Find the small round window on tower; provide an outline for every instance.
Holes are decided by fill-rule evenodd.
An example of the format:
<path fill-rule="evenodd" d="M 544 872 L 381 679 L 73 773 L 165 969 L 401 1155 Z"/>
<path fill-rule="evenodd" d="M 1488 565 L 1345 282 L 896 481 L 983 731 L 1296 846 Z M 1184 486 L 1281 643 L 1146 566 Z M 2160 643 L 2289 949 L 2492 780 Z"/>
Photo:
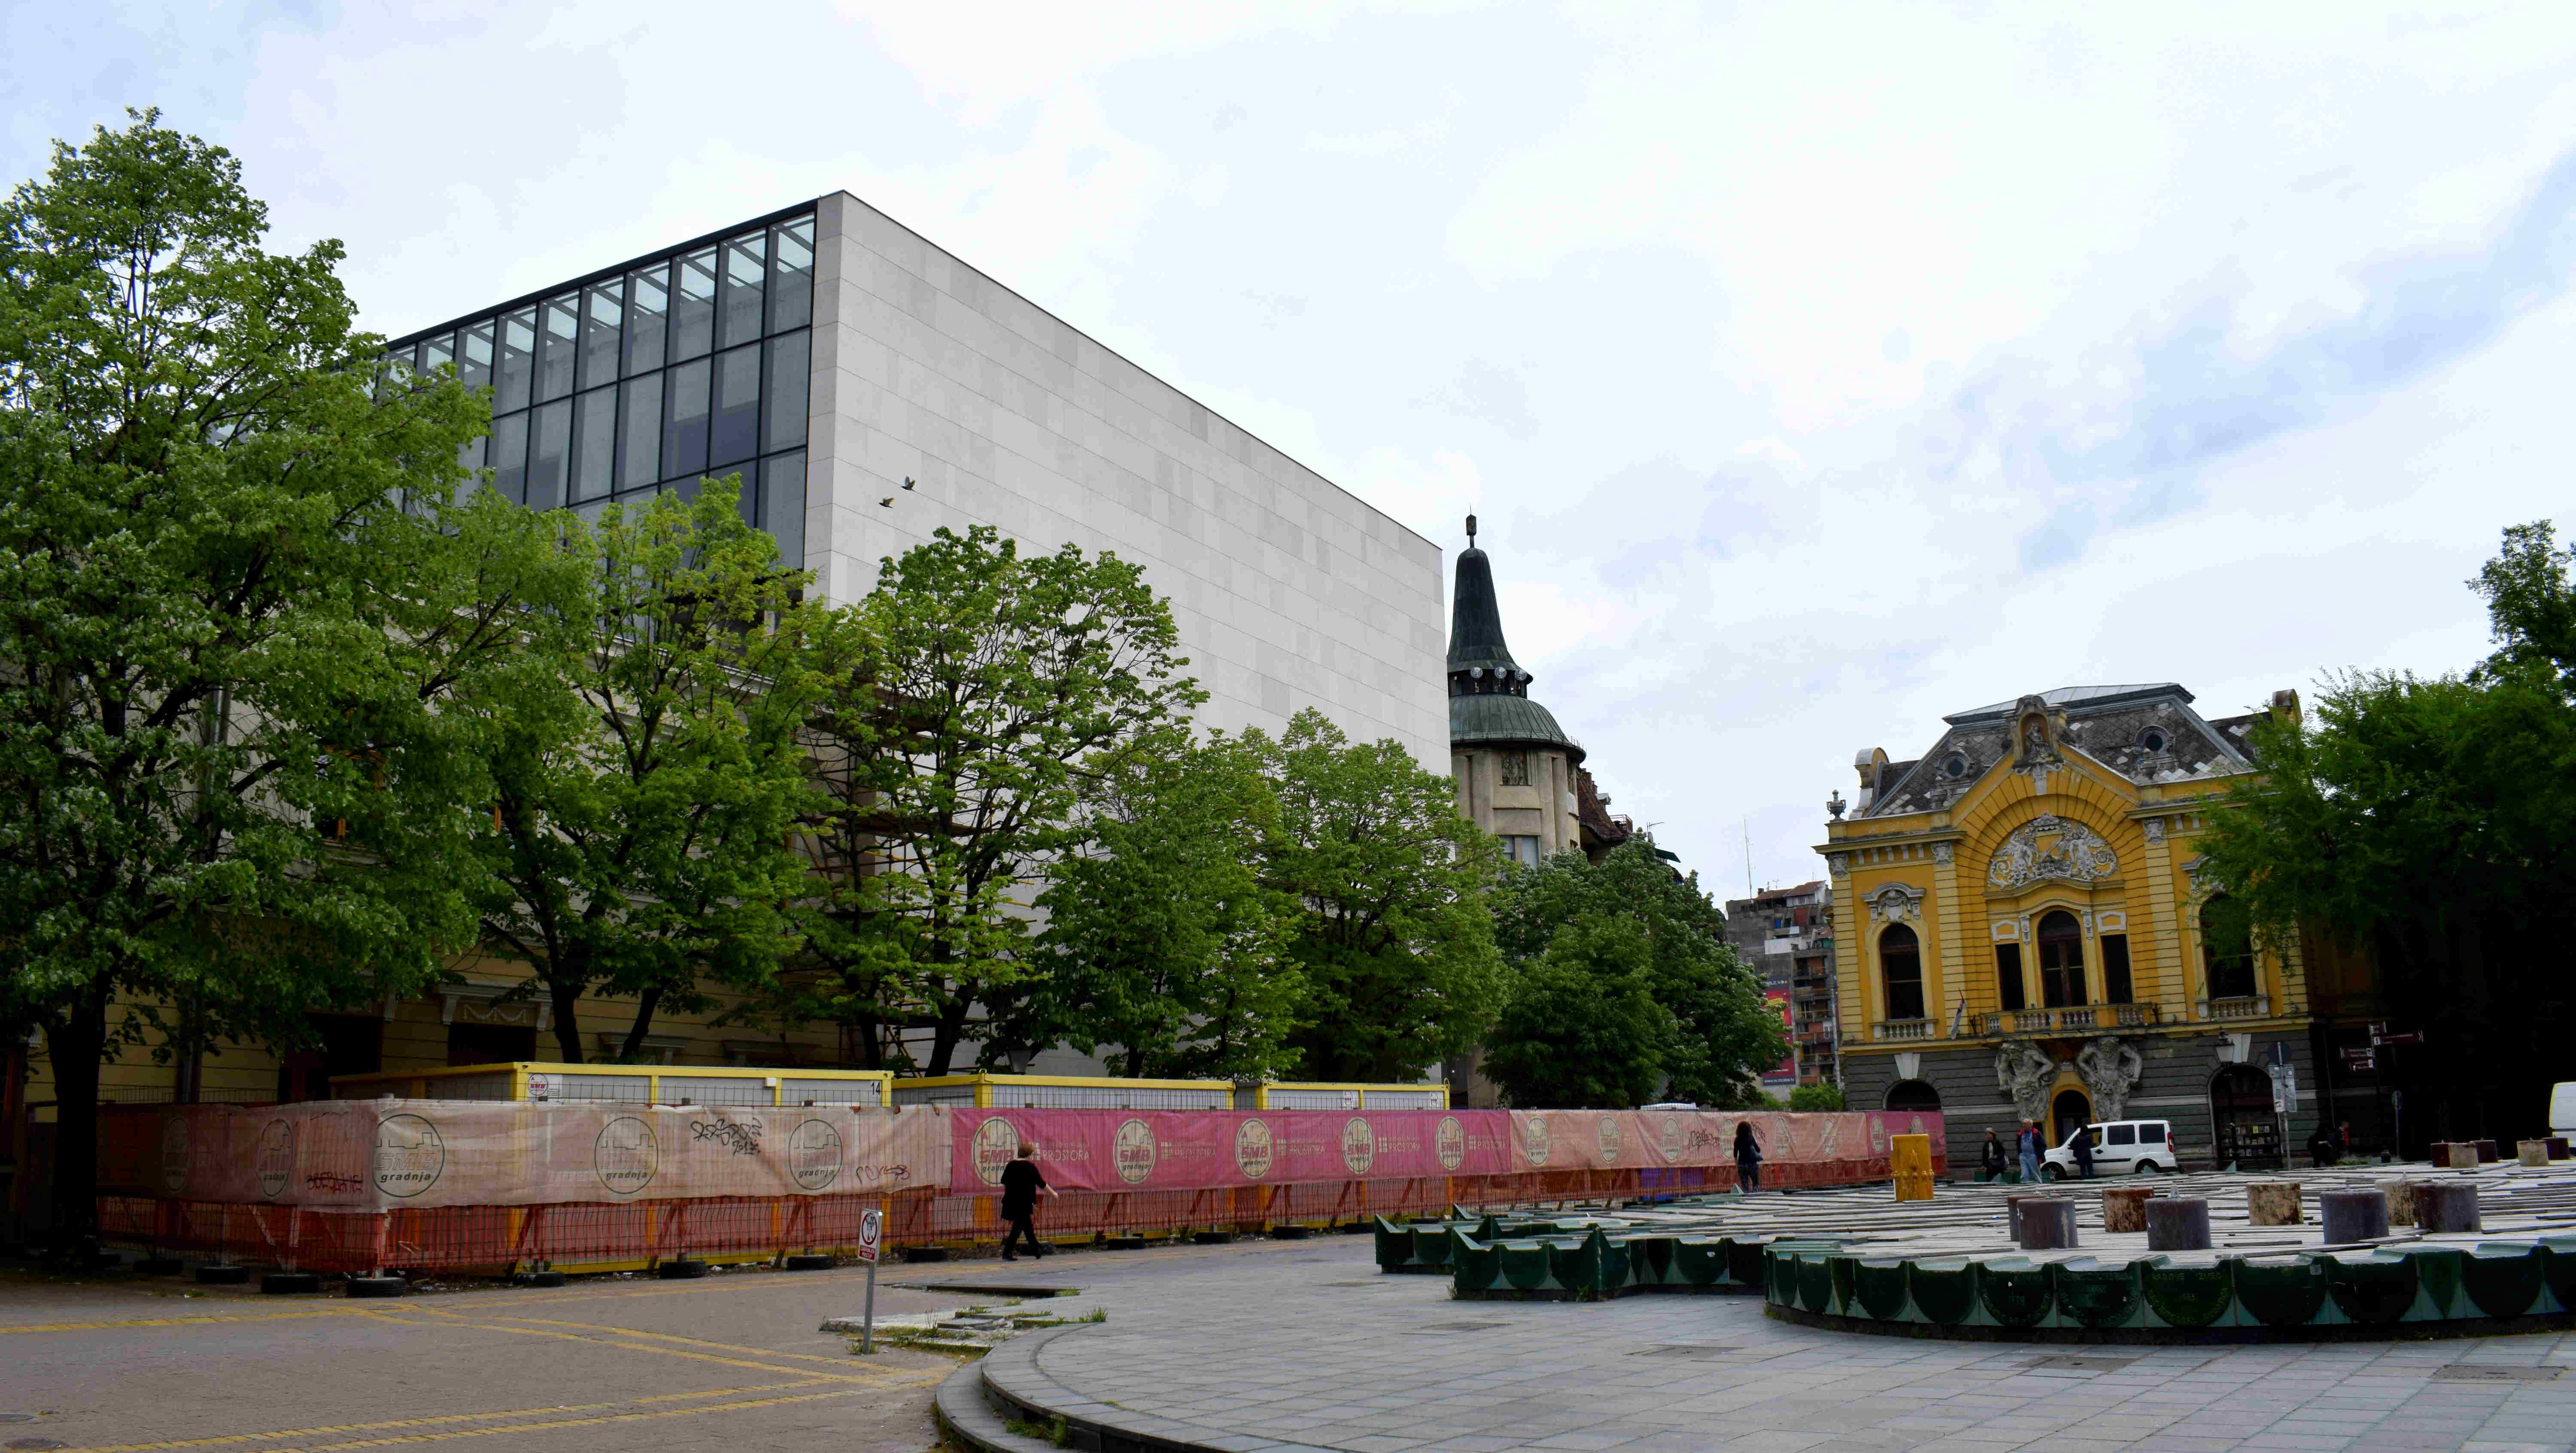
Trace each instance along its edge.
<path fill-rule="evenodd" d="M 2166 751 L 2170 745 L 2170 740 L 2166 732 L 2160 728 L 2150 727 L 2141 733 L 2138 742 L 2141 749 L 2150 754 L 2160 754 Z"/>
<path fill-rule="evenodd" d="M 1939 769 L 1943 777 L 1950 779 L 1958 779 L 1964 777 L 1968 770 L 1968 761 L 1964 753 L 1954 752 L 1943 758 Z"/>

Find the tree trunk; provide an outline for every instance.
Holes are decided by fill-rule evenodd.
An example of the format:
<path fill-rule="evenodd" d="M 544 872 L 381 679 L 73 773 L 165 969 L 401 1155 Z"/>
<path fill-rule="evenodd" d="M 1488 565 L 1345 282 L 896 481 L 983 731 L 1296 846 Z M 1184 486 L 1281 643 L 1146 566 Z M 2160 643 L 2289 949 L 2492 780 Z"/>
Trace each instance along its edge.
<path fill-rule="evenodd" d="M 552 1006 L 552 1019 L 560 1063 L 583 1064 L 584 1058 L 578 1026 L 577 1007 L 582 993 L 576 983 L 564 980 L 550 980 L 547 987 Z"/>
<path fill-rule="evenodd" d="M 948 1074 L 957 1048 L 961 1040 L 970 1006 L 965 996 L 960 995 L 950 1007 L 943 1009 L 935 1023 L 931 1062 L 925 1072 L 926 1076 L 936 1077 Z"/>
<path fill-rule="evenodd" d="M 98 1159 L 98 1093 L 107 1035 L 108 986 L 102 981 L 85 990 L 67 1010 L 63 1022 L 48 1026 L 48 1046 L 58 1107 L 52 1171 L 52 1240 L 57 1249 L 75 1253 L 95 1238 Z"/>
<path fill-rule="evenodd" d="M 642 1051 L 660 999 L 665 991 L 661 985 L 647 987 L 639 997 L 638 1004 L 628 1032 L 624 1039 L 619 1057 L 621 1062 L 634 1063 Z"/>
<path fill-rule="evenodd" d="M 861 1067 L 870 1070 L 882 1070 L 885 1066 L 885 1054 L 883 1040 L 883 1021 L 878 1015 L 863 1014 L 855 1016 L 854 1031 Z"/>

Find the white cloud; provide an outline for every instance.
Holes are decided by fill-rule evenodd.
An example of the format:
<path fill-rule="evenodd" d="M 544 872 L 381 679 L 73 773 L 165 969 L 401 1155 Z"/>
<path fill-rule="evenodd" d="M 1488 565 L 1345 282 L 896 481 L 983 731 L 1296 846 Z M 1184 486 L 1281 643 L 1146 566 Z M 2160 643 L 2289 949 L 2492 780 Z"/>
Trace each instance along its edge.
<path fill-rule="evenodd" d="M 287 241 L 339 235 L 370 325 L 406 329 L 845 186 L 1432 538 L 1454 547 L 1471 508 L 1494 555 L 1513 645 L 1616 799 L 1724 889 L 1757 877 L 1813 877 L 1822 801 L 1865 744 L 1912 756 L 1948 710 L 2076 681 L 2180 679 L 2223 713 L 2340 667 L 2456 668 L 2484 649 L 2479 604 L 2461 585 L 2505 525 L 2561 507 L 2565 360 L 2576 347 L 2576 12 L 2560 6 L 1801 6 L 1140 3 L 1111 6 L 780 3 L 722 11 L 657 3 L 138 6 L 6 11 L 11 156 L 18 176 L 41 169 L 44 145 L 144 101 L 239 151 Z"/>

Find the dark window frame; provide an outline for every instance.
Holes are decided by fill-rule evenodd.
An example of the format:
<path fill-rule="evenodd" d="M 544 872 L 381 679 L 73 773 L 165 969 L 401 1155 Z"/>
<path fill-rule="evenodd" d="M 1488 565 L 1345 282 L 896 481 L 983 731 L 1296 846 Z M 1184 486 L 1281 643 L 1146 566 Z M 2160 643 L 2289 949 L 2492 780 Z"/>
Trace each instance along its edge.
<path fill-rule="evenodd" d="M 784 567 L 802 569 L 809 466 L 813 313 L 819 269 L 819 214 L 807 203 L 517 298 L 386 344 L 387 356 L 420 371 L 451 360 L 462 383 L 495 391 L 495 430 L 463 447 L 465 463 L 495 470 L 495 484 L 525 506 L 542 431 L 566 434 L 561 476 L 550 493 L 540 478 L 534 508 L 567 508 L 594 519 L 607 498 L 638 503 L 666 490 L 690 497 L 709 470 L 743 478 L 743 515 L 776 538 Z M 748 451 L 721 464 L 669 453 L 672 364 L 702 360 L 710 376 L 704 432 L 712 445 L 717 431 L 716 354 L 733 348 L 756 349 L 757 378 L 751 398 L 733 400 L 736 425 L 749 428 Z M 680 288 L 693 261 L 703 272 L 704 351 L 683 346 Z M 597 436 L 604 427 L 614 433 L 607 496 L 597 493 Z M 605 421 L 592 416 L 604 390 L 614 386 L 614 410 Z M 654 402 L 649 444 L 637 406 Z M 568 427 L 553 432 L 557 404 Z"/>
<path fill-rule="evenodd" d="M 2082 924 L 2072 912 L 2056 908 L 2041 916 L 2034 935 L 2038 951 L 2043 1008 L 2083 1007 L 2087 1004 Z M 2054 925 L 2063 922 L 2067 931 L 2061 931 Z"/>
<path fill-rule="evenodd" d="M 2222 893 L 2203 903 L 2198 916 L 2207 997 L 2213 1000 L 2254 998 L 2261 992 L 2259 968 L 2249 923 L 2225 921 L 2234 914 L 2234 902 Z M 2213 914 L 2220 920 L 2213 924 Z"/>
<path fill-rule="evenodd" d="M 1908 925 L 1890 924 L 1877 938 L 1886 1021 L 1926 1019 L 1926 998 L 1919 937 Z M 1911 1012 L 1900 1012 L 1910 1006 Z"/>
<path fill-rule="evenodd" d="M 2027 984 L 2022 962 L 2021 944 L 2016 941 L 1999 943 L 1994 946 L 1997 975 L 1998 1007 L 2005 1012 L 2020 1012 L 2028 1007 Z"/>
<path fill-rule="evenodd" d="M 2127 933 L 2101 933 L 2096 936 L 2101 964 L 2102 1002 L 2113 1005 L 2124 1005 L 2135 1003 L 2133 975 Z"/>

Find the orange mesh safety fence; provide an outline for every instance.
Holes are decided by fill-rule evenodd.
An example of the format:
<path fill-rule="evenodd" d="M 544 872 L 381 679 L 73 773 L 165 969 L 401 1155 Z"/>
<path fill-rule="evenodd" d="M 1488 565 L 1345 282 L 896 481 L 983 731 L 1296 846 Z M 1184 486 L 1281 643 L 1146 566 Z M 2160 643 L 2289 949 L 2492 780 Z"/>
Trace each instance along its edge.
<path fill-rule="evenodd" d="M 203 1106 L 137 1107 L 102 1116 L 102 1231 L 114 1241 L 317 1271 L 484 1269 L 645 1261 L 687 1255 L 737 1256 L 855 1246 L 862 1211 L 883 1210 L 889 1246 L 999 1240 L 998 1170 L 1020 1138 L 1041 1133 L 1059 1195 L 1038 1206 L 1038 1232 L 1051 1239 L 1358 1222 L 1379 1216 L 1695 1194 L 1734 1188 L 1737 1171 L 1722 1149 L 1735 1118 L 1616 1112 L 1396 1112 L 1379 1115 L 1103 1115 L 1095 1112 L 873 1111 L 862 1114 L 379 1101 L 246 1110 Z M 1886 1181 L 1889 1116 L 1750 1116 L 1766 1143 L 1765 1188 L 1802 1188 Z"/>
<path fill-rule="evenodd" d="M 370 1212 L 113 1195 L 100 1198 L 102 1232 L 109 1239 L 158 1249 L 328 1272 L 474 1270 L 834 1249 L 857 1245 L 861 1211 L 882 1210 L 888 1246 L 998 1241 L 1004 1227 L 996 1195 L 950 1195 L 924 1191 L 883 1196 L 721 1197 L 611 1204 L 583 1203 L 513 1206 L 437 1206 Z M 1577 1170 L 1460 1177 L 1422 1177 L 1176 1191 L 1064 1193 L 1038 1206 L 1039 1234 L 1061 1242 L 1117 1234 L 1259 1229 L 1284 1224 L 1339 1224 L 1380 1216 L 1437 1216 L 1454 1205 L 1474 1209 L 1543 1206 L 1728 1189 L 1732 1167 L 1655 1170 Z"/>

